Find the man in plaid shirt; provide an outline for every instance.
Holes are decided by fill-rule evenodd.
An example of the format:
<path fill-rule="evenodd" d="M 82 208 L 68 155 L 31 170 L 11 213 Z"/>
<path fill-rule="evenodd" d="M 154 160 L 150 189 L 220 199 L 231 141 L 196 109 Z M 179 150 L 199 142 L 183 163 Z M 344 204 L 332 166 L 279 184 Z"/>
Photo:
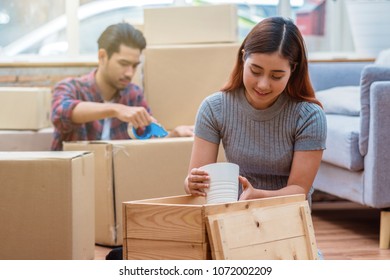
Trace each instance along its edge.
<path fill-rule="evenodd" d="M 145 99 L 142 89 L 131 82 L 137 66 L 140 64 L 140 57 L 143 50 L 146 46 L 146 41 L 141 32 L 127 23 L 119 23 L 108 27 L 101 35 L 98 40 L 98 57 L 99 61 L 98 68 L 91 72 L 78 78 L 68 78 L 58 83 L 54 88 L 53 93 L 51 119 L 54 126 L 54 136 L 52 144 L 52 150 L 62 150 L 62 141 L 91 140 L 130 139 L 127 129 L 129 123 L 136 128 L 142 128 L 156 120 L 150 115 L 151 111 Z M 193 126 L 179 126 L 169 132 L 168 137 L 193 136 Z"/>

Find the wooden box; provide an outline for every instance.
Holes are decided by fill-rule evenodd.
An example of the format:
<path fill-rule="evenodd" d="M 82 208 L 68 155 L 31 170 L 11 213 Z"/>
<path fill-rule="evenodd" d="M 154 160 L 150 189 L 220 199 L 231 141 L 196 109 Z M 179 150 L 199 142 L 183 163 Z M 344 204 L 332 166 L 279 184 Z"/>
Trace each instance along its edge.
<path fill-rule="evenodd" d="M 195 259 L 201 260 L 210 259 L 317 259 L 317 249 L 309 206 L 303 195 L 295 195 L 272 198 L 251 200 L 222 204 L 205 204 L 204 197 L 195 197 L 188 195 L 133 201 L 123 203 L 123 223 L 124 227 L 123 254 L 124 259 L 182 259 L 186 260 Z"/>

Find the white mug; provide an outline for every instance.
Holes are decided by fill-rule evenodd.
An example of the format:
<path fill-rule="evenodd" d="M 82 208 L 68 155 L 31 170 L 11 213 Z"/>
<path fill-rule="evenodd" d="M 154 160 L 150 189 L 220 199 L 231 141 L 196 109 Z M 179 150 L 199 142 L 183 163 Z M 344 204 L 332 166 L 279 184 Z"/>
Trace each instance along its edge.
<path fill-rule="evenodd" d="M 205 188 L 206 196 L 206 203 L 208 204 L 233 202 L 238 200 L 238 185 L 239 167 L 237 164 L 226 162 L 219 162 L 206 165 L 198 168 L 205 171 L 209 174 L 210 179 L 209 182 L 209 188 Z"/>

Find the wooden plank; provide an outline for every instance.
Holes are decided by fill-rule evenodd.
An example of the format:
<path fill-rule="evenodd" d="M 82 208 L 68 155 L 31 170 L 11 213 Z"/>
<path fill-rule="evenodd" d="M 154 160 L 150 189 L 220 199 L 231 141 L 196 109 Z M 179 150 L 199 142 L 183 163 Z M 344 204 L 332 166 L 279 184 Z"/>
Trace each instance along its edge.
<path fill-rule="evenodd" d="M 241 258 L 241 255 L 234 255 L 234 252 L 241 254 L 241 247 L 246 249 L 242 252 L 247 252 L 248 256 L 243 258 L 250 258 L 259 254 L 256 258 L 262 258 L 265 256 L 270 256 L 270 251 L 274 243 L 280 242 L 284 244 L 283 240 L 291 240 L 291 250 L 288 259 L 293 258 L 313 259 L 312 254 L 314 250 L 311 246 L 308 255 L 308 246 L 312 241 L 307 242 L 307 230 L 304 229 L 309 223 L 308 221 L 302 222 L 301 206 L 308 205 L 307 201 L 294 203 L 284 204 L 274 206 L 243 210 L 230 213 L 225 213 L 207 216 L 207 220 L 211 245 L 212 255 L 217 259 L 228 258 L 230 259 Z M 257 248 L 265 248 L 268 253 L 264 256 L 263 252 Z M 298 242 L 301 247 L 297 247 L 294 242 Z M 280 255 L 280 251 L 275 251 L 275 255 Z M 303 246 L 301 241 L 294 241 L 304 239 Z"/>
<path fill-rule="evenodd" d="M 206 231 L 206 227 L 204 219 L 202 216 L 202 207 L 189 207 L 186 205 L 163 205 L 141 204 L 126 204 L 126 225 L 125 238 L 133 238 L 155 240 L 167 240 L 198 243 L 202 243 L 205 241 Z"/>
<path fill-rule="evenodd" d="M 221 213 L 227 213 L 239 211 L 241 210 L 252 209 L 263 207 L 278 205 L 292 203 L 305 201 L 305 196 L 302 194 L 298 194 L 296 195 L 280 196 L 278 197 L 266 198 L 250 200 L 240 201 L 232 203 L 221 204 L 217 204 L 205 205 L 205 216 L 214 215 Z"/>
<path fill-rule="evenodd" d="M 183 242 L 167 241 L 151 240 L 139 239 L 125 239 L 124 243 L 127 249 L 125 254 L 127 259 L 138 260 L 201 260 L 210 259 L 211 255 L 210 251 L 206 243 L 202 244 L 198 243 Z"/>
<path fill-rule="evenodd" d="M 222 258 L 224 257 L 220 256 L 221 252 L 220 246 L 221 247 L 220 243 L 221 239 L 217 237 L 220 236 L 218 225 L 213 218 L 213 216 L 209 216 L 211 217 L 206 217 L 206 230 L 207 228 L 206 234 L 210 245 L 211 255 L 212 259 L 224 259 Z"/>
<path fill-rule="evenodd" d="M 238 260 L 306 260 L 310 259 L 309 255 L 307 254 L 307 250 L 301 250 L 306 247 L 306 240 L 304 236 L 291 238 L 280 240 L 276 240 L 272 242 L 253 245 L 249 247 L 242 247 L 231 249 L 225 257 L 225 259 Z"/>
<path fill-rule="evenodd" d="M 215 238 L 213 239 L 215 251 L 212 250 L 212 255 L 213 255 L 215 259 L 220 260 L 226 259 L 224 252 L 228 252 L 229 249 L 226 243 L 226 240 L 222 237 L 225 231 L 224 226 L 223 220 L 220 220 L 219 223 L 216 221 L 213 222 L 213 226 L 215 231 Z M 211 244 L 210 242 L 210 246 L 211 248 Z"/>
<path fill-rule="evenodd" d="M 123 259 L 127 259 L 127 251 L 128 251 L 126 239 L 127 224 L 126 211 L 126 205 L 124 204 L 122 204 L 122 215 L 123 219 L 122 223 L 123 225 L 122 229 L 123 235 L 122 249 L 122 253 Z"/>
<path fill-rule="evenodd" d="M 310 259 L 318 259 L 318 250 L 315 237 L 314 229 L 311 217 L 309 205 L 301 205 L 300 208 L 302 216 L 302 220 L 305 232 L 307 247 L 309 258 Z"/>
<path fill-rule="evenodd" d="M 301 202 L 305 201 L 305 195 L 290 195 L 284 196 L 270 198 L 266 198 L 253 200 L 239 201 L 234 203 L 215 205 L 205 205 L 205 212 L 207 229 L 207 233 L 211 249 L 212 259 L 224 259 L 222 248 L 222 242 L 219 237 L 220 235 L 218 225 L 215 221 L 220 217 L 216 214 L 221 214 L 230 213 L 242 210 L 251 209 L 262 207 L 284 204 L 292 203 Z M 214 235 L 215 240 L 212 239 Z"/>
<path fill-rule="evenodd" d="M 380 249 L 389 249 L 390 245 L 390 212 L 386 210 L 382 210 L 384 211 L 381 211 L 380 220 L 380 226 L 379 245 Z"/>
<path fill-rule="evenodd" d="M 214 207 L 210 212 L 215 212 L 220 214 L 209 215 L 206 217 L 207 231 L 213 259 L 223 259 L 224 254 L 222 250 L 222 245 L 221 234 L 218 225 L 218 220 L 226 216 L 227 213 L 233 217 L 238 214 L 239 220 L 241 215 L 243 215 L 243 211 L 253 209 L 258 209 L 254 207 L 264 207 L 269 206 L 280 205 L 284 203 L 296 205 L 296 203 L 306 203 L 303 195 L 292 195 L 294 196 L 279 197 L 272 199 L 263 199 L 255 200 L 250 204 L 242 204 L 234 211 L 223 212 L 223 205 L 218 206 L 218 208 Z M 237 211 L 239 209 L 245 209 L 245 210 Z M 253 225 L 252 221 L 248 222 Z M 228 210 L 232 210 L 231 208 Z"/>
<path fill-rule="evenodd" d="M 141 200 L 129 201 L 123 203 L 126 204 L 154 204 L 175 205 L 189 205 L 187 206 L 198 205 L 200 208 L 204 203 L 205 205 L 205 198 L 203 197 L 188 195 L 181 195 L 179 196 L 174 196 L 159 198 L 154 198 Z"/>
<path fill-rule="evenodd" d="M 286 205 L 274 206 L 248 210 L 238 211 L 233 213 L 221 214 L 216 218 L 217 223 L 224 222 L 224 229 L 228 239 L 227 241 L 232 248 L 253 244 L 270 242 L 274 240 L 284 239 L 299 236 L 305 235 L 300 211 L 299 204 L 288 204 Z"/>

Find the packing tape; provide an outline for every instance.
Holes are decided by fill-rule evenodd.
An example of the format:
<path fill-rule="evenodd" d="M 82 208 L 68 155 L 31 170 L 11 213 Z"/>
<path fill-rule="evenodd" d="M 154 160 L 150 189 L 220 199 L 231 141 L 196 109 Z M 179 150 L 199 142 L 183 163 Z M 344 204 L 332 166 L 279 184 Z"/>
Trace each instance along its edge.
<path fill-rule="evenodd" d="M 141 140 L 153 138 L 161 138 L 165 137 L 169 134 L 168 133 L 164 128 L 164 127 L 159 124 L 152 122 L 150 125 L 146 126 L 143 134 L 142 135 L 138 135 L 137 133 L 137 129 L 133 127 L 133 126 L 129 124 L 128 127 L 128 133 L 130 137 L 130 138 L 135 139 L 141 139 Z"/>

